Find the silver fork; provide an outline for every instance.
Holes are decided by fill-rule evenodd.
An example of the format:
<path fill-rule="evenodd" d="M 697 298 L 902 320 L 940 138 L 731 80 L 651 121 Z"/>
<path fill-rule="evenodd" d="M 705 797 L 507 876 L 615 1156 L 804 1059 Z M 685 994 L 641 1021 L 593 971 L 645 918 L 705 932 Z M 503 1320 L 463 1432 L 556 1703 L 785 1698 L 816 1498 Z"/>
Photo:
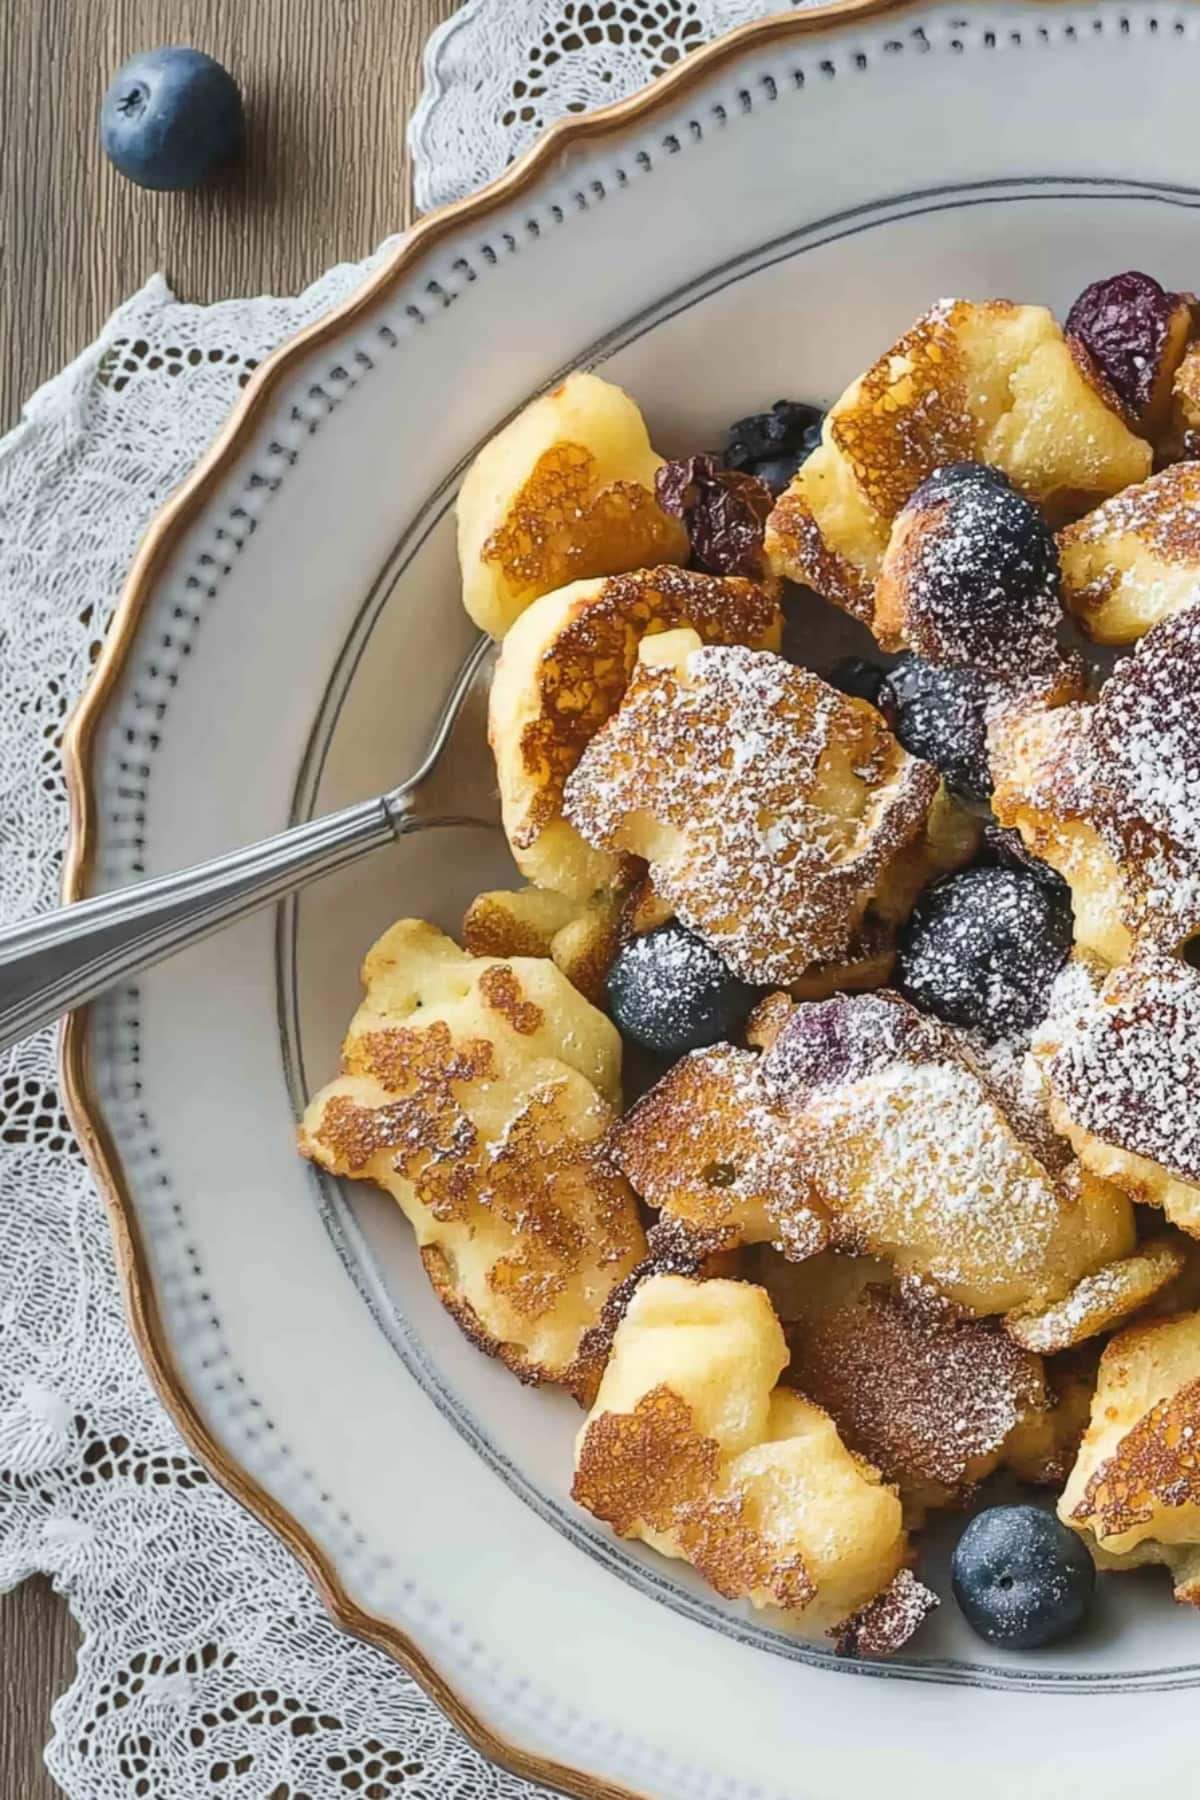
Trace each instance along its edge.
<path fill-rule="evenodd" d="M 496 645 L 480 638 L 457 675 L 419 768 L 409 780 L 387 793 L 174 874 L 147 880 L 0 931 L 0 1051 L 117 983 L 310 882 L 412 832 L 445 825 L 499 826 L 499 805 L 484 744 L 487 691 Z"/>

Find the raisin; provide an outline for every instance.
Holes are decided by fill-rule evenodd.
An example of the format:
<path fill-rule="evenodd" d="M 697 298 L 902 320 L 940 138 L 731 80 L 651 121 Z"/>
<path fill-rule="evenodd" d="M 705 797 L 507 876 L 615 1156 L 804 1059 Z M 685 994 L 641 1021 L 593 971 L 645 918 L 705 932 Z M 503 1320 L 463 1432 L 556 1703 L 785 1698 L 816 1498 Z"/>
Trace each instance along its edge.
<path fill-rule="evenodd" d="M 656 497 L 663 510 L 683 520 L 690 541 L 693 566 L 710 574 L 761 579 L 765 572 L 763 541 L 765 523 L 773 503 L 769 489 L 753 476 L 721 466 L 716 456 L 696 455 L 663 464 L 656 473 Z"/>

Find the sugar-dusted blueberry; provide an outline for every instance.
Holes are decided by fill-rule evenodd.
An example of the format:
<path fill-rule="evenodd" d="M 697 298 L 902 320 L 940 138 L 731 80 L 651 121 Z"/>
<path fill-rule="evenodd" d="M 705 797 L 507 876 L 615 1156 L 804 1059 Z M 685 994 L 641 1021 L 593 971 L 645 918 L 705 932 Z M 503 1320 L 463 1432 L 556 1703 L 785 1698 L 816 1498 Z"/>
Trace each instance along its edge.
<path fill-rule="evenodd" d="M 142 187 L 158 190 L 192 189 L 240 152 L 244 128 L 242 100 L 237 84 L 223 66 L 208 55 L 186 46 L 158 48 L 132 57 L 114 76 L 101 107 L 101 140 L 106 156 L 122 174 Z"/>
<path fill-rule="evenodd" d="M 939 469 L 918 487 L 895 520 L 876 587 L 874 630 L 885 649 L 907 648 L 940 664 L 1008 677 L 1023 676 L 1055 659 L 1061 614 L 1059 561 L 1054 537 L 1042 515 L 998 469 L 980 463 L 957 463 Z"/>
<path fill-rule="evenodd" d="M 823 678 L 829 685 L 850 696 L 866 700 L 873 705 L 879 705 L 887 674 L 884 668 L 861 657 L 847 656 L 832 664 L 824 673 Z"/>
<path fill-rule="evenodd" d="M 688 1052 L 731 1037 L 739 1033 L 759 993 L 733 976 L 715 950 L 674 921 L 646 935 L 634 938 L 619 951 L 608 975 L 607 992 L 610 1012 L 619 1029 L 638 1045 L 663 1057 L 676 1058 Z"/>
<path fill-rule="evenodd" d="M 939 667 L 911 654 L 901 656 L 884 681 L 875 699 L 902 745 L 912 754 L 935 765 L 952 791 L 966 800 L 985 802 L 991 797 L 992 783 L 987 744 L 986 687 L 983 678 L 973 671 Z"/>
<path fill-rule="evenodd" d="M 972 1630 L 991 1644 L 1011 1650 L 1039 1649 L 1077 1631 L 1087 1616 L 1095 1587 L 1095 1566 L 1081 1539 L 1050 1512 L 1031 1505 L 1004 1505 L 981 1512 L 968 1524 L 956 1546 L 952 1563 L 952 1585 L 957 1602 Z"/>
<path fill-rule="evenodd" d="M 1072 942 L 1073 920 L 1069 900 L 1032 873 L 1009 868 L 975 867 L 941 879 L 923 895 L 901 937 L 895 972 L 895 984 L 915 1005 L 955 1025 L 979 1029 L 994 1040 L 1030 1028 L 1044 1016 L 1052 983 L 1066 959 Z"/>
<path fill-rule="evenodd" d="M 985 863 L 1032 874 L 1054 892 L 1064 904 L 1070 902 L 1070 890 L 1068 884 L 1058 872 L 1029 849 L 1018 830 L 989 823 L 983 829 L 980 861 Z"/>
<path fill-rule="evenodd" d="M 1130 270 L 1096 281 L 1083 290 L 1070 309 L 1065 326 L 1067 336 L 1084 350 L 1135 424 L 1148 429 L 1156 426 L 1169 399 L 1171 382 L 1192 330 L 1192 307 L 1186 296 L 1166 291 L 1154 278 L 1140 271 Z"/>

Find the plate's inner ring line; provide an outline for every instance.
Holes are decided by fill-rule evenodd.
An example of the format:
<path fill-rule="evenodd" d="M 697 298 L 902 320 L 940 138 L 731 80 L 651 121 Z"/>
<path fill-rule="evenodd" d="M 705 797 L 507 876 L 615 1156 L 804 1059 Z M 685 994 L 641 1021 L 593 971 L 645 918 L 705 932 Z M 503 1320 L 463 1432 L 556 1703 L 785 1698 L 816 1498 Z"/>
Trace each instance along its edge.
<path fill-rule="evenodd" d="M 1083 1675 L 1067 1671 L 1035 1673 L 983 1663 L 899 1657 L 886 1661 L 848 1661 L 774 1628 L 738 1616 L 681 1586 L 623 1550 L 621 1544 L 539 1489 L 504 1455 L 475 1416 L 446 1385 L 394 1301 L 338 1182 L 309 1164 L 317 1207 L 338 1256 L 407 1372 L 446 1419 L 504 1483 L 545 1522 L 629 1585 L 697 1622 L 755 1648 L 841 1673 L 1029 1692 L 1075 1693 L 1165 1691 L 1200 1686 L 1200 1664 Z M 572 368 L 592 369 L 658 326 L 739 281 L 840 239 L 925 214 L 963 208 L 1069 198 L 1081 202 L 1118 198 L 1193 209 L 1200 207 L 1200 189 L 1114 178 L 1034 177 L 947 185 L 885 200 L 813 223 L 717 266 L 637 314 L 548 378 L 540 391 L 548 391 Z M 503 419 L 466 454 L 423 504 L 369 590 L 353 622 L 321 698 L 295 785 L 289 823 L 312 819 L 325 762 L 347 693 L 378 618 L 415 556 L 452 507 L 464 471 Z M 310 1092 L 299 1027 L 298 978 L 298 894 L 278 906 L 275 931 L 277 1002 L 281 1054 L 291 1102 L 299 1118 Z"/>

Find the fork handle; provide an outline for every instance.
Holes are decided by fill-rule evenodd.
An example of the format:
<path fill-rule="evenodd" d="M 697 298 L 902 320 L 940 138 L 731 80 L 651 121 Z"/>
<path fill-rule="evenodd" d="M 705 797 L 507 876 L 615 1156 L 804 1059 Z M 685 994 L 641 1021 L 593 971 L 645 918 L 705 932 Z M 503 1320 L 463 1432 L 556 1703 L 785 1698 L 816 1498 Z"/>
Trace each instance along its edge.
<path fill-rule="evenodd" d="M 128 977 L 321 876 L 333 872 L 394 839 L 417 823 L 408 796 L 403 791 L 347 808 L 186 870 L 149 880 L 35 918 L 0 932 L 0 1052 Z"/>

